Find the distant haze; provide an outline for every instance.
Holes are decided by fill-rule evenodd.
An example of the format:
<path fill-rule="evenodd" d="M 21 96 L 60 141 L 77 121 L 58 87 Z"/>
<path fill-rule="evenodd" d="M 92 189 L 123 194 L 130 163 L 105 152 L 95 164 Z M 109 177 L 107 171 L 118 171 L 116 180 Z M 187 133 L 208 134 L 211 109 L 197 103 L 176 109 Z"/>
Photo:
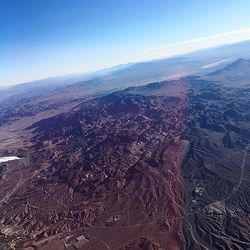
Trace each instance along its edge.
<path fill-rule="evenodd" d="M 0 67 L 1 71 L 0 78 L 0 86 L 27 82 L 52 76 L 65 75 L 73 73 L 84 73 L 98 70 L 120 64 L 149 60 L 183 54 L 192 51 L 228 43 L 233 43 L 250 39 L 250 28 L 245 25 L 250 23 L 250 8 L 249 1 L 241 0 L 216 0 L 206 1 L 188 0 L 171 1 L 159 0 L 156 4 L 155 0 L 101 1 L 96 0 L 88 1 L 76 1 L 56 0 L 32 1 L 6 0 L 0 2 Z"/>

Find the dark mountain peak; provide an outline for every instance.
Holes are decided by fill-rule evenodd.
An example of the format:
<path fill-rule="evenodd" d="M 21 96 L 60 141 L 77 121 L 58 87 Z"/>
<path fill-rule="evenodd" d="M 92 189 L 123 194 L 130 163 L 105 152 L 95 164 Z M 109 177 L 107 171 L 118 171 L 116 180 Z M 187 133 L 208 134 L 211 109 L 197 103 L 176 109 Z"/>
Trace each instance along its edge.
<path fill-rule="evenodd" d="M 238 67 L 244 65 L 248 64 L 246 65 L 249 65 L 250 64 L 250 60 L 249 60 L 242 58 L 240 58 L 238 59 L 226 67 L 227 68 L 232 69 L 230 68 Z"/>
<path fill-rule="evenodd" d="M 234 64 L 239 64 L 245 62 L 243 61 L 247 61 L 247 60 L 243 58 L 240 58 L 238 59 L 231 64 L 231 65 Z"/>
<path fill-rule="evenodd" d="M 250 60 L 244 59 L 245 58 L 240 58 L 238 59 L 232 63 L 225 67 L 221 69 L 215 71 L 209 74 L 209 76 L 213 76 L 217 75 L 231 71 L 238 70 L 246 67 L 250 68 Z"/>

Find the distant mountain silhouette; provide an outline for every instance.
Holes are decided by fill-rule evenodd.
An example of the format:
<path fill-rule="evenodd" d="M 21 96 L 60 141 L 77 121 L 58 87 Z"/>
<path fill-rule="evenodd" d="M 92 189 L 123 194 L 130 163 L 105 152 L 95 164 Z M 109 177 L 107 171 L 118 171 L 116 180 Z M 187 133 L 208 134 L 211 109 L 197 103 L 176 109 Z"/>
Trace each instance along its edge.
<path fill-rule="evenodd" d="M 209 79 L 215 80 L 218 81 L 223 82 L 224 86 L 226 84 L 232 86 L 243 86 L 247 84 L 250 84 L 250 60 L 249 60 L 241 58 L 221 69 L 215 71 L 208 74 Z"/>
<path fill-rule="evenodd" d="M 242 58 L 239 58 L 239 59 L 235 61 L 227 66 L 223 68 L 210 73 L 209 75 L 213 76 L 214 75 L 220 75 L 220 74 L 229 72 L 241 70 L 242 71 L 243 69 L 243 72 L 246 68 L 249 69 L 250 67 L 250 60 L 246 60 Z"/>
<path fill-rule="evenodd" d="M 75 74 L 64 76 L 54 77 L 21 84 L 6 89 L 0 90 L 0 101 L 14 96 L 18 98 L 23 95 L 30 97 L 45 95 L 59 94 L 63 96 L 66 94 L 72 96 L 76 95 L 79 96 L 89 94 L 96 94 L 101 92 L 119 90 L 132 86 L 144 85 L 148 83 L 176 79 L 189 75 L 206 75 L 221 69 L 230 64 L 234 60 L 241 58 L 250 59 L 250 41 L 245 41 L 239 43 L 220 46 L 214 48 L 210 48 L 197 51 L 178 56 L 143 62 L 123 64 L 113 67 L 86 74 Z M 210 64 L 216 65 L 212 67 L 203 67 Z M 221 61 L 223 62 L 219 64 L 215 63 Z M 234 78 L 226 80 L 233 81 Z M 214 75 L 208 75 L 211 76 L 215 76 L 216 72 Z"/>

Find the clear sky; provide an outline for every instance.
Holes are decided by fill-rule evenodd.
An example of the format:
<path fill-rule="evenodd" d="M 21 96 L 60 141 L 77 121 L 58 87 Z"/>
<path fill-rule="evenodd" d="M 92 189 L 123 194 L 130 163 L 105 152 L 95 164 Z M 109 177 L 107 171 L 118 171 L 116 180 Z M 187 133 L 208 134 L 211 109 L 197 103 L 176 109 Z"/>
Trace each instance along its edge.
<path fill-rule="evenodd" d="M 245 0 L 0 0 L 0 85 L 18 83 L 58 75 L 86 72 L 112 66 L 117 64 L 164 57 L 200 48 L 241 40 L 250 39 L 250 0 Z"/>

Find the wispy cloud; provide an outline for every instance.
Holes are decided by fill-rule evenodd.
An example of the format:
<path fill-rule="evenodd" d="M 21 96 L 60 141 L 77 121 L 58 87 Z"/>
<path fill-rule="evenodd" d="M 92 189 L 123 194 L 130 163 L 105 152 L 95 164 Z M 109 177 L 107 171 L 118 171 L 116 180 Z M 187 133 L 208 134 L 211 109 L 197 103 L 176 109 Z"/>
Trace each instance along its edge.
<path fill-rule="evenodd" d="M 250 28 L 244 28 L 246 29 L 242 29 L 225 33 L 208 36 L 181 42 L 176 43 L 172 44 L 168 44 L 163 46 L 145 49 L 140 52 L 147 52 L 161 50 L 165 49 L 169 49 L 186 45 L 199 44 L 200 44 L 202 41 L 205 47 L 208 41 L 209 42 L 213 41 L 214 44 L 222 42 L 232 43 L 234 42 L 238 42 L 238 41 L 250 39 Z"/>

